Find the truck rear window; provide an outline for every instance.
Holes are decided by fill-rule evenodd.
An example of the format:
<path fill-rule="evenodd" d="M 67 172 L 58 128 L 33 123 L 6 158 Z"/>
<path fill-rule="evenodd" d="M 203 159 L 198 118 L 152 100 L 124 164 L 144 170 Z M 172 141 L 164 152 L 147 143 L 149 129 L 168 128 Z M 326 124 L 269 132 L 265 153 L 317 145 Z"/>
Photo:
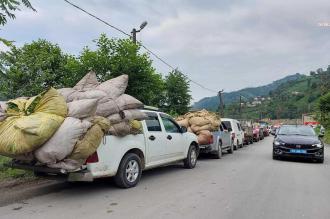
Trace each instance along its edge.
<path fill-rule="evenodd" d="M 148 130 L 149 131 L 161 131 L 159 132 L 163 131 L 161 129 L 160 123 L 157 117 L 149 117 L 149 118 L 145 120 Z"/>

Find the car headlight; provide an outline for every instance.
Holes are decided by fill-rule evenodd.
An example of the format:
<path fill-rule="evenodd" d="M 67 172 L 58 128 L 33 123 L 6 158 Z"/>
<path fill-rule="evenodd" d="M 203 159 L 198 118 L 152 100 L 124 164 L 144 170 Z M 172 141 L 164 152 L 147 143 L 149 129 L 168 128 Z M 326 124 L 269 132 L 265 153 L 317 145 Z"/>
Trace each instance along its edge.
<path fill-rule="evenodd" d="M 324 146 L 320 143 L 316 144 L 314 144 L 313 147 L 322 148 Z"/>
<path fill-rule="evenodd" d="M 274 143 L 275 146 L 279 146 L 284 144 L 284 143 L 277 140 L 275 140 Z"/>

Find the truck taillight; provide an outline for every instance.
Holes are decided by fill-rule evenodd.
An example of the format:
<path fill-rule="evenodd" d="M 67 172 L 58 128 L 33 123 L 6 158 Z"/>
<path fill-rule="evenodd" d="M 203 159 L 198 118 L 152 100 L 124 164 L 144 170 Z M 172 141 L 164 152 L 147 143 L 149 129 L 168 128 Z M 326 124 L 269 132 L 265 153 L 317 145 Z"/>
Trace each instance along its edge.
<path fill-rule="evenodd" d="M 236 138 L 235 137 L 235 133 L 232 133 L 232 139 Z"/>
<path fill-rule="evenodd" d="M 213 142 L 213 136 L 211 134 L 211 137 L 209 139 L 209 144 L 213 144 L 214 140 Z"/>
<path fill-rule="evenodd" d="M 86 163 L 86 164 L 91 163 L 97 163 L 99 160 L 97 152 L 94 153 L 90 156 L 87 158 Z"/>

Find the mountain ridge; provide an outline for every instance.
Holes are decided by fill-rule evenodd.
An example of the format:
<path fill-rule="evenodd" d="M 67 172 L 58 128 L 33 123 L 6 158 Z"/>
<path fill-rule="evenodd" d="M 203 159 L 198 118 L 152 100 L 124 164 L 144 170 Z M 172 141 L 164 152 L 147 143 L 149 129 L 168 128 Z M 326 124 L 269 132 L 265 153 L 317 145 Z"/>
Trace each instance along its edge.
<path fill-rule="evenodd" d="M 236 91 L 228 92 L 223 93 L 224 104 L 227 105 L 239 100 L 239 96 L 242 95 L 244 98 L 249 99 L 259 96 L 268 96 L 270 91 L 277 89 L 280 85 L 285 83 L 289 81 L 293 81 L 298 79 L 301 78 L 306 77 L 305 75 L 298 73 L 295 74 L 287 76 L 278 80 L 276 80 L 271 83 L 264 85 L 256 87 L 249 87 L 241 89 Z M 194 110 L 199 109 L 206 109 L 212 111 L 217 111 L 219 104 L 219 97 L 217 96 L 214 96 L 210 97 L 206 97 L 194 103 L 192 107 Z"/>

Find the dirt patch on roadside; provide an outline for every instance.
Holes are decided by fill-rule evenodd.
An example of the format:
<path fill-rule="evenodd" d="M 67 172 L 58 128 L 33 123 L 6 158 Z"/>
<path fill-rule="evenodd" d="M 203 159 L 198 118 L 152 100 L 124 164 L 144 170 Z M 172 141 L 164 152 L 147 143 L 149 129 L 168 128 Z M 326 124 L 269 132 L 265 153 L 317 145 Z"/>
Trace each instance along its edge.
<path fill-rule="evenodd" d="M 22 201 L 33 197 L 42 195 L 57 191 L 65 188 L 69 185 L 61 181 L 51 180 L 47 179 L 30 177 L 32 178 L 27 178 L 7 179 L 0 181 L 0 194 L 1 192 L 0 201 L 0 207 L 13 203 Z"/>

